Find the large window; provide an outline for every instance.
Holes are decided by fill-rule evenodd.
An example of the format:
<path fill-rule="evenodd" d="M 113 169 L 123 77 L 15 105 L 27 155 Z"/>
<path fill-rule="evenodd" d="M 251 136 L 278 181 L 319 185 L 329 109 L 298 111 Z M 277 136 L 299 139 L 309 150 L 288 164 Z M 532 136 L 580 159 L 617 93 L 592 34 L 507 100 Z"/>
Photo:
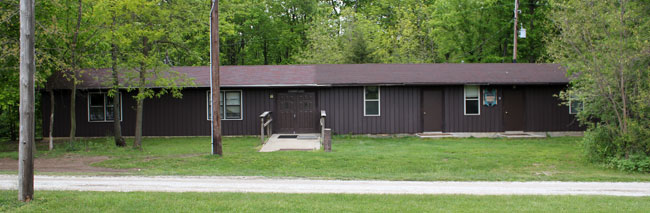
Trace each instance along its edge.
<path fill-rule="evenodd" d="M 236 91 L 226 90 L 220 92 L 220 116 L 222 120 L 242 120 L 242 91 Z M 208 90 L 206 94 L 207 98 L 207 119 L 211 120 L 212 116 L 211 105 L 212 104 L 210 92 Z"/>
<path fill-rule="evenodd" d="M 380 116 L 380 88 L 377 86 L 366 86 L 368 87 L 364 87 L 364 116 Z"/>
<path fill-rule="evenodd" d="M 480 115 L 480 87 L 476 85 L 466 85 L 464 88 L 464 114 L 467 115 Z"/>
<path fill-rule="evenodd" d="M 108 96 L 107 93 L 89 93 L 88 98 L 88 121 L 93 122 L 106 122 L 114 120 L 114 112 L 115 106 L 113 102 L 113 98 Z M 120 94 L 118 94 L 120 99 L 120 110 L 122 113 L 122 98 Z M 122 119 L 123 112 L 120 117 L 120 122 Z"/>

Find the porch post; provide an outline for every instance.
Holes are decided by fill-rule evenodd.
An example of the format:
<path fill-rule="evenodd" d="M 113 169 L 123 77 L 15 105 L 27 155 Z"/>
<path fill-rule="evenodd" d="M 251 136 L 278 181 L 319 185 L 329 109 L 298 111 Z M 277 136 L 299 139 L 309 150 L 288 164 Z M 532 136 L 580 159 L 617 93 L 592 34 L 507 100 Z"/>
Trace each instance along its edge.
<path fill-rule="evenodd" d="M 324 132 L 324 137 L 323 141 L 324 151 L 327 152 L 331 152 L 331 130 L 330 128 L 326 128 L 322 131 Z"/>
<path fill-rule="evenodd" d="M 261 127 L 260 125 L 261 137 L 261 144 L 264 144 L 265 133 L 264 132 L 264 117 L 261 117 L 260 120 L 261 122 L 260 123 Z"/>

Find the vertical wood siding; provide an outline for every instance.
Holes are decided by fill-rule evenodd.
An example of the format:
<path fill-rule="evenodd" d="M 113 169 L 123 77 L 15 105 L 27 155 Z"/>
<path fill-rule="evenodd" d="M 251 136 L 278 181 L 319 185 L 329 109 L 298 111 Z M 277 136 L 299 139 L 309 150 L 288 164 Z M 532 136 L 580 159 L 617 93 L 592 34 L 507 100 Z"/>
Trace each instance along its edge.
<path fill-rule="evenodd" d="M 252 88 L 248 89 L 231 89 L 234 90 L 242 90 L 243 108 L 243 120 L 222 120 L 222 134 L 227 135 L 256 135 L 260 133 L 260 121 L 259 116 L 265 111 L 274 111 L 275 105 L 274 99 L 270 99 L 270 94 L 274 94 L 274 90 L 261 88 Z M 210 135 L 209 131 L 210 125 L 210 121 L 205 121 L 208 131 L 206 135 Z M 223 88 L 222 90 L 232 90 Z"/>
<path fill-rule="evenodd" d="M 328 116 L 326 126 L 338 134 L 382 134 L 413 133 L 422 132 L 421 103 L 421 92 L 423 87 L 399 86 L 381 86 L 380 116 L 363 116 L 363 86 L 355 87 L 332 87 L 306 90 L 316 92 L 316 99 L 318 110 L 326 110 Z M 184 89 L 182 100 L 166 95 L 160 98 L 145 100 L 143 134 L 147 136 L 189 136 L 210 135 L 210 123 L 207 119 L 207 109 L 206 88 Z M 569 114 L 567 106 L 559 106 L 560 101 L 554 97 L 564 86 L 523 86 L 525 103 L 525 131 L 580 131 L 585 129 L 579 126 L 574 116 Z M 502 113 L 502 92 L 512 86 L 495 86 L 499 102 L 496 106 L 488 107 L 481 104 L 481 114 L 477 116 L 464 116 L 464 86 L 444 86 L 444 132 L 503 132 Z M 259 135 L 259 115 L 265 111 L 275 111 L 275 99 L 271 99 L 269 95 L 285 92 L 289 89 L 250 88 L 230 89 L 229 90 L 242 90 L 243 120 L 222 120 L 223 135 Z M 88 122 L 87 94 L 95 91 L 79 91 L 77 99 L 77 136 L 82 137 L 112 136 L 112 122 Z M 55 137 L 67 137 L 69 133 L 69 91 L 59 90 L 55 92 Z M 122 127 L 124 136 L 133 136 L 135 127 L 135 101 L 132 97 L 134 93 L 123 91 L 123 116 Z M 43 91 L 41 98 L 43 129 L 43 136 L 47 136 L 49 127 L 49 93 Z M 483 88 L 493 86 L 481 86 L 481 94 Z"/>
<path fill-rule="evenodd" d="M 559 93 L 565 86 L 527 86 L 525 89 L 526 97 L 525 101 L 526 115 L 525 124 L 526 122 L 526 131 L 582 131 L 586 128 L 580 126 L 574 115 L 569 114 L 569 106 L 561 105 L 561 100 L 553 95 Z"/>
<path fill-rule="evenodd" d="M 207 100 L 206 96 L 207 88 L 199 89 L 184 89 L 182 99 L 174 98 L 170 95 L 165 95 L 160 98 L 148 99 L 144 101 L 143 128 L 143 135 L 148 136 L 201 136 L 210 135 L 210 123 L 207 119 Z M 272 110 L 274 106 L 269 96 L 274 91 L 266 89 L 242 89 L 243 120 L 222 120 L 222 134 L 227 135 L 252 135 L 259 134 L 259 116 L 263 111 Z M 96 92 L 100 90 L 92 91 L 78 91 L 77 103 L 77 112 L 76 116 L 77 122 L 77 137 L 92 137 L 111 136 L 113 131 L 112 122 L 88 122 L 88 106 L 87 97 L 89 92 Z M 69 100 L 70 91 L 60 90 L 55 92 L 55 120 L 54 137 L 67 137 L 69 133 Z M 132 98 L 136 93 L 123 91 L 123 108 L 122 133 L 126 136 L 133 136 L 135 132 L 136 101 Z M 42 99 L 43 136 L 49 135 L 49 93 L 43 92 Z"/>
<path fill-rule="evenodd" d="M 319 90 L 318 99 L 319 109 L 326 110 L 328 116 L 326 120 L 326 127 L 331 128 L 334 133 L 341 134 L 380 134 L 413 133 L 420 132 L 421 128 L 421 124 L 419 115 L 420 109 L 420 89 L 416 87 L 388 86 L 382 86 L 380 89 L 380 116 L 364 116 L 364 108 L 363 87 L 345 87 L 323 88 Z"/>
<path fill-rule="evenodd" d="M 113 131 L 113 122 L 88 122 L 88 102 L 87 98 L 89 92 L 99 92 L 99 90 L 90 91 L 82 90 L 78 90 L 76 100 L 76 114 L 77 130 L 76 132 L 78 137 L 92 137 L 111 136 Z M 70 121 L 69 117 L 70 107 L 70 90 L 57 90 L 55 93 L 55 110 L 54 137 L 68 137 L 70 129 Z M 122 105 L 123 115 L 122 126 L 124 136 L 131 136 L 134 134 L 135 114 L 135 100 L 131 98 L 134 94 L 123 91 Z M 41 107 L 43 127 L 43 136 L 49 135 L 49 128 L 50 102 L 49 93 L 43 92 L 41 97 Z"/>
<path fill-rule="evenodd" d="M 489 107 L 482 105 L 483 97 L 483 88 L 497 88 L 497 96 L 499 100 L 502 94 L 501 87 L 491 87 L 481 86 L 480 89 L 480 115 L 464 115 L 464 86 L 449 86 L 444 88 L 445 98 L 445 121 L 444 128 L 445 132 L 497 132 L 502 131 L 502 104 L 498 102 L 496 106 Z"/>

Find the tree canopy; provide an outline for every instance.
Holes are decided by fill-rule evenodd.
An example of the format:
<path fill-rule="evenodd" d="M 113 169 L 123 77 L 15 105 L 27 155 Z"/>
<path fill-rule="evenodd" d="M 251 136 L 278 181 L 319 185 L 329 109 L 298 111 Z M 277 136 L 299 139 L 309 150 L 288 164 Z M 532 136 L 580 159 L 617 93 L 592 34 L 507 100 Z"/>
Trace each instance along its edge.
<path fill-rule="evenodd" d="M 578 102 L 582 110 L 578 115 L 581 122 L 590 126 L 585 138 L 585 144 L 589 157 L 593 160 L 606 163 L 611 166 L 626 170 L 650 172 L 650 101 L 650 38 L 650 1 L 619 0 L 569 0 L 559 2 L 551 17 L 559 32 L 555 37 L 550 37 L 548 51 L 553 60 L 568 67 L 568 74 L 574 78 L 568 90 L 562 94 L 567 103 Z"/>

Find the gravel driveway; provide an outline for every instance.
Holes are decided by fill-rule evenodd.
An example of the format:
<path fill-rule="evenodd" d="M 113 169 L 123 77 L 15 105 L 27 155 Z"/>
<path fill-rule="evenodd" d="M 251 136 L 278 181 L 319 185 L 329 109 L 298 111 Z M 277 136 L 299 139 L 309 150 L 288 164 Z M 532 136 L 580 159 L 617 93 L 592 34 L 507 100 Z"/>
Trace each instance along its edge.
<path fill-rule="evenodd" d="M 35 176 L 35 190 L 114 191 L 122 192 L 133 191 L 182 192 L 262 192 L 285 193 L 345 193 L 368 194 L 459 194 L 482 195 L 604 195 L 627 196 L 650 196 L 650 182 L 438 182 L 410 181 L 322 180 L 269 178 L 257 177 L 208 177 L 186 176 L 161 176 L 157 177 L 125 176 L 116 177 L 105 176 Z M 0 175 L 0 190 L 17 190 L 17 175 Z"/>

